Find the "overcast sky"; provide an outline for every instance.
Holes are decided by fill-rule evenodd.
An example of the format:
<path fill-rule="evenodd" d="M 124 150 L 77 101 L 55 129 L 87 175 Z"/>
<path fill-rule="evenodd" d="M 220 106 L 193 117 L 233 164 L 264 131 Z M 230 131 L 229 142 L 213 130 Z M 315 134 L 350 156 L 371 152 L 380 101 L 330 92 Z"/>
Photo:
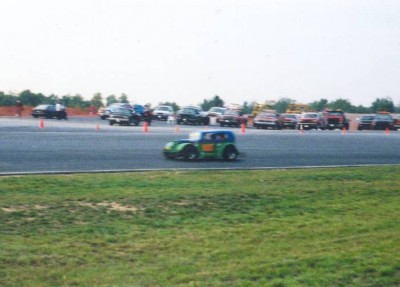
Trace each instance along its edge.
<path fill-rule="evenodd" d="M 369 106 L 376 98 L 390 97 L 396 104 L 400 104 L 400 0 L 166 0 L 0 0 L 0 92 L 19 92 L 28 89 L 36 93 L 63 95 L 81 94 L 85 99 L 91 99 L 94 93 L 100 92 L 104 98 L 112 94 L 119 96 L 124 92 L 133 103 L 175 102 L 179 105 L 198 104 L 217 95 L 227 103 L 260 102 L 290 98 L 302 104 L 325 98 L 331 101 L 339 98 L 348 99 L 355 105 Z"/>

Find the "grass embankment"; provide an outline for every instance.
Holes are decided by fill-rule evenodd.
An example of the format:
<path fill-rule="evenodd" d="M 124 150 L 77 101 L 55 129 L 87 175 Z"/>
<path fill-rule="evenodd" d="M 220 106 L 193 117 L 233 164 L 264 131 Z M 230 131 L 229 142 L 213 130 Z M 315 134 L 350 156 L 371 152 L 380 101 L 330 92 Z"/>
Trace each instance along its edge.
<path fill-rule="evenodd" d="M 384 167 L 304 170 L 193 172 L 152 172 L 146 173 L 7 177 L 0 178 L 0 286 L 386 286 L 400 286 L 400 167 Z"/>

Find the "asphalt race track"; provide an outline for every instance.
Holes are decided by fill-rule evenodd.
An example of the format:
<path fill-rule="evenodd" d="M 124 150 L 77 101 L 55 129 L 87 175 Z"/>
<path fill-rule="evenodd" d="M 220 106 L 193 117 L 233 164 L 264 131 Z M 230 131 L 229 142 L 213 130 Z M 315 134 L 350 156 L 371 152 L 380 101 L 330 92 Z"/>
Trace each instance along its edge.
<path fill-rule="evenodd" d="M 189 132 L 198 129 L 219 129 L 219 127 L 189 126 L 178 126 L 155 120 L 149 128 L 148 132 L 144 132 L 143 125 L 135 127 L 109 126 L 107 121 L 94 117 L 78 117 L 67 120 L 47 119 L 43 121 L 43 127 L 40 127 L 40 119 L 26 118 L 10 118 L 2 117 L 0 121 L 0 175 L 10 174 L 50 172 L 66 172 L 110 171 L 156 169 L 202 169 L 219 168 L 223 169 L 270 168 L 281 168 L 327 166 L 390 164 L 400 164 L 400 132 L 368 131 L 351 131 L 344 133 L 340 130 L 330 131 L 318 131 L 314 130 L 301 132 L 293 130 L 259 130 L 248 127 L 244 132 L 236 128 L 224 128 L 234 130 L 237 135 L 237 146 L 242 154 L 237 162 L 229 162 L 212 160 L 191 162 L 167 160 L 161 154 L 163 146 L 170 140 L 188 137 Z"/>

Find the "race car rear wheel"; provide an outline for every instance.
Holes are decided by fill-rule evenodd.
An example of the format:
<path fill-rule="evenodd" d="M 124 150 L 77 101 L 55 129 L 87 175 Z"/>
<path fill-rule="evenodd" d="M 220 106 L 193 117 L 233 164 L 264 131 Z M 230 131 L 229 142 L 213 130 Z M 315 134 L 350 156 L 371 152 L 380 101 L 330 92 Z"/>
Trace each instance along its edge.
<path fill-rule="evenodd" d="M 236 160 L 238 156 L 238 152 L 236 148 L 233 146 L 227 146 L 224 151 L 223 154 L 224 161 L 225 160 L 232 161 Z"/>
<path fill-rule="evenodd" d="M 190 145 L 188 146 L 186 146 L 183 151 L 183 158 L 186 160 L 194 160 L 198 158 L 198 152 L 196 148 L 194 146 Z"/>

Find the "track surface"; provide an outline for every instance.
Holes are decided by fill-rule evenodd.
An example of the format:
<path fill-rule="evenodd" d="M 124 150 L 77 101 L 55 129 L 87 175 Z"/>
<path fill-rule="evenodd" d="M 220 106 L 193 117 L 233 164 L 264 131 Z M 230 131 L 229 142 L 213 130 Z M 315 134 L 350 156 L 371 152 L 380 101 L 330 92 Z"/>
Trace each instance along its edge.
<path fill-rule="evenodd" d="M 80 118 L 76 117 L 67 121 L 59 120 L 44 120 L 44 128 L 40 128 L 40 120 L 31 118 L 0 118 L 0 174 L 51 172 L 117 171 L 122 170 L 155 169 L 234 168 L 278 168 L 349 165 L 392 164 L 400 164 L 400 132 L 391 132 L 387 134 L 383 131 L 356 131 L 343 133 L 339 130 L 331 131 L 306 131 L 302 132 L 291 130 L 259 130 L 248 128 L 243 134 L 240 129 L 232 128 L 237 134 L 237 146 L 243 155 L 237 162 L 211 161 L 202 161 L 190 162 L 166 160 L 161 153 L 163 146 L 170 140 L 187 137 L 190 132 L 197 129 L 218 129 L 218 127 L 179 126 L 179 130 L 173 125 L 164 122 L 154 121 L 146 134 L 142 126 L 132 127 L 109 126 L 107 122 L 94 117 Z"/>

